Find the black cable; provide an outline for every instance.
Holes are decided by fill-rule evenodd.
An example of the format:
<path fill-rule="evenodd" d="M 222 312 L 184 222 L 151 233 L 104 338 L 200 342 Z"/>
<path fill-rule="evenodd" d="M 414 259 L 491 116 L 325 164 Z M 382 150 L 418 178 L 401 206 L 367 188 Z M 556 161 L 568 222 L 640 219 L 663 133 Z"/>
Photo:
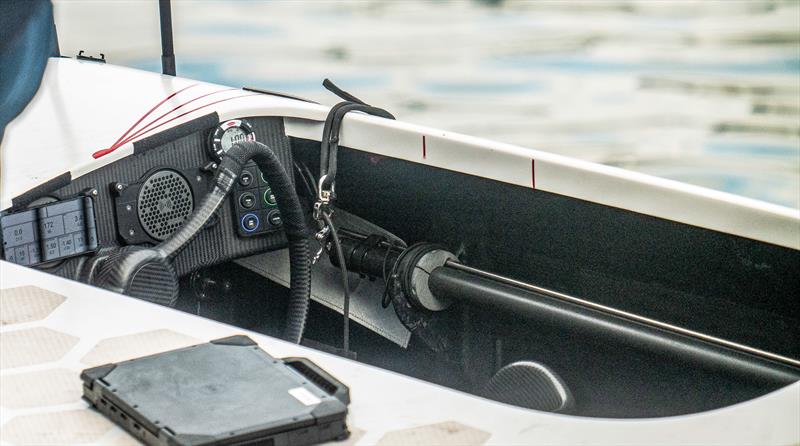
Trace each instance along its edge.
<path fill-rule="evenodd" d="M 330 229 L 339 264 L 344 292 L 343 313 L 344 318 L 343 337 L 343 351 L 349 351 L 349 305 L 350 301 L 349 288 L 349 283 L 348 274 L 344 257 L 343 251 L 338 234 L 328 214 L 323 212 L 322 217 L 327 225 Z"/>
<path fill-rule="evenodd" d="M 317 185 L 316 180 L 314 176 L 311 172 L 307 165 L 303 162 L 302 161 L 298 161 L 299 164 L 305 174 L 305 175 L 310 183 L 314 191 L 314 195 L 316 198 Z"/>
<path fill-rule="evenodd" d="M 294 167 L 301 179 L 305 188 L 306 192 L 313 203 L 316 197 L 316 193 L 315 193 L 299 165 L 297 161 L 294 162 Z"/>

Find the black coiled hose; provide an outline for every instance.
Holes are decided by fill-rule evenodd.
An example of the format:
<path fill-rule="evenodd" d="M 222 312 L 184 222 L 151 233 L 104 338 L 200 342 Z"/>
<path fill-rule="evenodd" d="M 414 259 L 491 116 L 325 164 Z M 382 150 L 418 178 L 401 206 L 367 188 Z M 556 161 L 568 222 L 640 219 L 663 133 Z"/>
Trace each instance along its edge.
<path fill-rule="evenodd" d="M 287 324 L 284 338 L 298 344 L 303 336 L 309 305 L 311 282 L 311 256 L 308 241 L 308 231 L 304 214 L 298 197 L 289 177 L 274 152 L 264 144 L 252 141 L 235 144 L 226 154 L 218 167 L 221 172 L 228 170 L 234 172 L 237 177 L 245 164 L 252 159 L 261 170 L 275 195 L 288 241 L 290 260 L 290 299 L 287 317 Z"/>

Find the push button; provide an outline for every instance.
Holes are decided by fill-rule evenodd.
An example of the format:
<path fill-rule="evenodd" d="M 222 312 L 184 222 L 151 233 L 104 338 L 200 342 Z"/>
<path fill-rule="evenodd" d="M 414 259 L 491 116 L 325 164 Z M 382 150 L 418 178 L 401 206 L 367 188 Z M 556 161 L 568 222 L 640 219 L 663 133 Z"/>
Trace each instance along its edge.
<path fill-rule="evenodd" d="M 250 209 L 254 207 L 256 203 L 256 198 L 251 192 L 242 193 L 239 199 L 239 202 L 242 207 L 246 209 Z"/>
<path fill-rule="evenodd" d="M 241 174 L 239 180 L 240 185 L 244 187 L 249 187 L 253 182 L 253 175 L 248 170 L 244 170 Z"/>
<path fill-rule="evenodd" d="M 271 225 L 276 226 L 280 226 L 282 223 L 282 219 L 279 211 L 272 211 L 268 216 L 268 220 Z"/>
<path fill-rule="evenodd" d="M 266 205 L 271 206 L 277 205 L 276 204 L 276 199 L 274 194 L 271 189 L 272 188 L 268 188 L 264 191 L 263 195 L 263 199 Z"/>
<path fill-rule="evenodd" d="M 15 248 L 15 263 L 22 265 L 26 265 L 30 264 L 28 253 L 28 249 L 27 246 L 23 246 Z"/>
<path fill-rule="evenodd" d="M 253 232 L 257 230 L 259 225 L 259 219 L 255 214 L 249 213 L 242 217 L 241 224 L 243 229 L 247 232 Z"/>

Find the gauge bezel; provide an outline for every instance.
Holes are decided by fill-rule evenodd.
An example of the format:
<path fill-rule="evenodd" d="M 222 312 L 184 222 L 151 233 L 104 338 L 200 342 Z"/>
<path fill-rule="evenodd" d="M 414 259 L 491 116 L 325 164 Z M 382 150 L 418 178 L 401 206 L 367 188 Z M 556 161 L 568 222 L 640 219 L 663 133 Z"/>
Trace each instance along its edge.
<path fill-rule="evenodd" d="M 225 132 L 226 131 L 234 127 L 238 127 L 245 133 L 247 141 L 256 141 L 256 138 L 254 130 L 251 124 L 247 121 L 243 119 L 232 119 L 221 123 L 210 133 L 207 148 L 207 150 L 210 156 L 217 161 L 220 161 L 225 151 L 222 147 L 222 137 Z"/>

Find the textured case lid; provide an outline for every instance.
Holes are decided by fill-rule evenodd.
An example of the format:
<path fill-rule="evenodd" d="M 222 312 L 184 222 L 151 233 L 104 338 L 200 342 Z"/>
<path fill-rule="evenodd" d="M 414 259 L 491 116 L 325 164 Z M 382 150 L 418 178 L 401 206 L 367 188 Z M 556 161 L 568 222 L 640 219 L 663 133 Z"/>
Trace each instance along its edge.
<path fill-rule="evenodd" d="M 174 436 L 166 443 L 183 444 L 211 444 L 244 436 L 250 438 L 315 425 L 321 419 L 344 418 L 347 410 L 346 405 L 285 364 L 282 360 L 274 359 L 245 336 L 235 336 L 212 342 L 88 370 L 82 374 L 88 385 L 99 385 L 105 388 L 104 396 L 121 407 L 127 407 L 132 417 L 144 421 L 147 426 Z"/>

